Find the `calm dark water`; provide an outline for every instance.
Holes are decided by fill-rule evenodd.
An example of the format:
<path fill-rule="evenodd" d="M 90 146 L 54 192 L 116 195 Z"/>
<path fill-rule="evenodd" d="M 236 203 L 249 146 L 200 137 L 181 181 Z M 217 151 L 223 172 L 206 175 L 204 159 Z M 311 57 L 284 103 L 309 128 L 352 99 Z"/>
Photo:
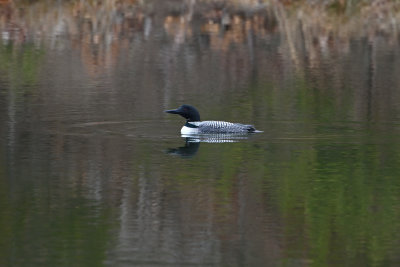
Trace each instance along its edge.
<path fill-rule="evenodd" d="M 283 9 L 262 7 L 242 18 L 232 11 L 230 24 L 224 28 L 218 21 L 220 15 L 200 16 L 188 5 L 183 13 L 176 12 L 173 5 L 150 12 L 145 8 L 127 5 L 115 6 L 44 5 L 39 2 L 23 9 L 13 6 L 1 5 L 0 82 L 0 266 L 352 266 L 395 266 L 400 264 L 400 77 L 400 52 L 398 40 L 392 34 L 359 30 L 342 35 L 331 34 L 325 43 L 324 32 L 306 31 L 314 25 L 302 24 Z M 241 139 L 216 136 L 188 141 L 179 134 L 184 119 L 162 112 L 184 103 L 196 105 L 203 119 L 222 120 L 252 124 L 264 132 Z"/>

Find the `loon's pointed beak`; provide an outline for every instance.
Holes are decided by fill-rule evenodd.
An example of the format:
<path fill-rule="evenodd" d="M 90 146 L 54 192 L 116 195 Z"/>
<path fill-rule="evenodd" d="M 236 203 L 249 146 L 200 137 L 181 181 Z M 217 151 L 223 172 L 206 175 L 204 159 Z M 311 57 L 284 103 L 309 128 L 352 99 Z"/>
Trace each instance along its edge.
<path fill-rule="evenodd" d="M 166 110 L 163 112 L 174 114 L 180 114 L 180 109 L 176 109 L 172 110 Z"/>

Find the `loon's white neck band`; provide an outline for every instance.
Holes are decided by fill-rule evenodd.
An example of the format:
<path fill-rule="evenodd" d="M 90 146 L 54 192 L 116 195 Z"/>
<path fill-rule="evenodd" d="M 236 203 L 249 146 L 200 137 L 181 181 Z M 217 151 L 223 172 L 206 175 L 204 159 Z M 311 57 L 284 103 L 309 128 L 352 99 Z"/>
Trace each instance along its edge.
<path fill-rule="evenodd" d="M 193 122 L 188 122 L 188 120 L 184 126 L 190 128 L 198 128 L 199 126 L 195 124 L 197 123 Z"/>

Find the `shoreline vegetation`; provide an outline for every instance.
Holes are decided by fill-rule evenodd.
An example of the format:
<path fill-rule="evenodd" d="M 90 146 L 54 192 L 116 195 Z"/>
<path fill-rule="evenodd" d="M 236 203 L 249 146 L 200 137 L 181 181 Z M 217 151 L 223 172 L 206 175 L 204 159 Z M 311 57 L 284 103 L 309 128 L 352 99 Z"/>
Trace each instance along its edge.
<path fill-rule="evenodd" d="M 0 0 L 0 22 L 1 38 L 4 44 L 11 40 L 15 44 L 27 41 L 45 39 L 49 37 L 70 36 L 75 40 L 80 37 L 95 44 L 102 42 L 111 43 L 124 37 L 131 37 L 140 31 L 146 37 L 154 27 L 162 26 L 168 34 L 174 38 L 176 42 L 182 42 L 196 30 L 208 34 L 222 34 L 225 40 L 220 45 L 243 42 L 246 38 L 246 32 L 250 31 L 260 36 L 267 36 L 277 31 L 284 35 L 293 60 L 297 61 L 296 46 L 302 46 L 310 52 L 310 58 L 315 57 L 315 46 L 323 51 L 334 45 L 339 49 L 346 51 L 350 39 L 366 38 L 370 41 L 377 37 L 384 37 L 388 45 L 397 45 L 400 20 L 400 2 L 384 0 L 358 1 L 332 0 L 321 1 L 303 0 L 264 0 L 216 0 L 212 1 L 204 0 L 136 1 L 132 0 L 80 1 L 24 1 Z"/>
<path fill-rule="evenodd" d="M 306 54 L 307 65 L 311 67 L 317 64 L 321 56 L 349 53 L 351 41 L 365 39 L 370 43 L 383 41 L 386 46 L 398 47 L 399 41 L 398 35 L 400 22 L 400 2 L 385 0 L 357 1 L 333 0 L 320 1 L 310 0 L 212 0 L 199 0 L 139 1 L 131 0 L 81 1 L 24 1 L 0 0 L 0 37 L 3 44 L 11 43 L 15 46 L 29 42 L 39 46 L 44 43 L 49 44 L 54 48 L 57 38 L 71 39 L 72 46 L 92 54 L 87 58 L 93 58 L 93 46 L 96 46 L 96 53 L 107 58 L 115 58 L 111 53 L 118 54 L 118 50 L 128 47 L 128 43 L 137 38 L 145 39 L 156 30 L 162 30 L 178 45 L 188 41 L 194 34 L 210 35 L 211 48 L 226 51 L 230 45 L 240 44 L 249 47 L 249 34 L 266 39 L 278 33 L 281 49 L 295 66 L 301 66 Z M 101 65 L 108 64 L 103 57 L 95 60 L 105 61 Z"/>
<path fill-rule="evenodd" d="M 240 26 L 241 30 L 252 30 L 257 34 L 267 34 L 279 30 L 285 32 L 289 42 L 293 37 L 293 31 L 301 30 L 304 40 L 312 45 L 318 43 L 323 47 L 333 41 L 344 41 L 351 36 L 359 38 L 372 38 L 377 35 L 389 37 L 392 43 L 396 41 L 399 29 L 400 15 L 400 2 L 396 1 L 374 0 L 370 1 L 332 0 L 321 1 L 303 0 L 275 0 L 269 1 L 257 0 L 202 0 L 136 1 L 132 0 L 80 1 L 22 1 L 0 0 L 0 27 L 3 40 L 23 41 L 27 39 L 50 34 L 55 35 L 78 35 L 89 33 L 93 35 L 93 41 L 97 42 L 109 32 L 120 34 L 125 30 L 137 32 L 142 31 L 146 34 L 153 25 L 162 24 L 169 34 L 182 34 L 178 28 L 186 28 L 186 34 L 190 34 L 190 28 L 199 27 L 202 32 L 217 32 L 233 30 Z"/>

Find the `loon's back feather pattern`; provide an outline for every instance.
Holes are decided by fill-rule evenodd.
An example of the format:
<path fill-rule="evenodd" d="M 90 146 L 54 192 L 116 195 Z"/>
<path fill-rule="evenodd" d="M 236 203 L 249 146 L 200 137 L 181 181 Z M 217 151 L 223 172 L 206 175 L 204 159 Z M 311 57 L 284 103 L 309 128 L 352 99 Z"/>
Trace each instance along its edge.
<path fill-rule="evenodd" d="M 202 134 L 203 133 L 237 133 L 241 132 L 243 133 L 254 132 L 255 128 L 251 125 L 246 125 L 238 123 L 234 123 L 222 121 L 204 121 L 200 122 L 191 122 L 191 124 L 197 125 Z"/>

